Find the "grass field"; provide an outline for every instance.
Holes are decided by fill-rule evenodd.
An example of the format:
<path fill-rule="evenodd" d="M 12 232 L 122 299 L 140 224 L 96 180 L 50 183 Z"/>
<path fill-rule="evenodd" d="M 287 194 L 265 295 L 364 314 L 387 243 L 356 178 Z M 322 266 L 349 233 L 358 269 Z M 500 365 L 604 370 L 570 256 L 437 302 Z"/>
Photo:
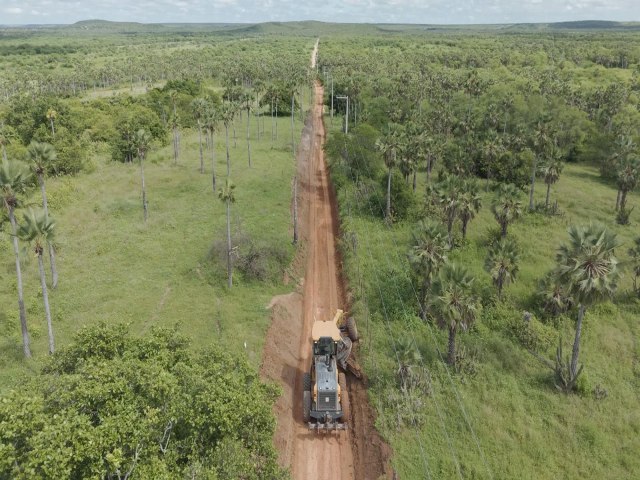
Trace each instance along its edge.
<path fill-rule="evenodd" d="M 224 204 L 211 191 L 211 154 L 205 149 L 206 174 L 199 174 L 198 132 L 183 131 L 181 143 L 182 153 L 178 165 L 174 165 L 171 146 L 152 149 L 144 163 L 149 204 L 149 220 L 145 225 L 142 215 L 139 165 L 113 162 L 100 155 L 93 160 L 95 171 L 72 178 L 51 179 L 47 182 L 50 210 L 57 221 L 60 281 L 57 290 L 49 292 L 57 347 L 64 347 L 80 327 L 102 322 L 129 322 L 134 333 L 142 334 L 154 325 L 181 325 L 181 331 L 191 337 L 195 348 L 215 343 L 227 346 L 231 352 L 244 352 L 253 365 L 259 365 L 265 332 L 269 322 L 269 312 L 266 308 L 272 296 L 291 289 L 282 283 L 282 269 L 263 281 L 245 279 L 237 271 L 231 291 L 226 288 L 226 268 L 211 251 L 214 244 L 224 245 L 226 220 Z M 291 148 L 290 117 L 278 119 L 278 139 L 272 143 L 270 118 L 265 119 L 264 135 L 257 141 L 255 119 L 252 119 L 252 169 L 247 168 L 246 117 L 237 123 L 237 149 L 231 144 L 231 177 L 236 187 L 236 202 L 232 207 L 232 231 L 269 249 L 286 268 L 292 256 L 290 202 L 294 164 Z M 13 253 L 8 235 L 3 233 L 0 250 L 0 392 L 19 384 L 24 376 L 36 372 L 46 358 L 46 327 L 36 261 L 29 261 L 24 268 L 25 299 L 34 358 L 28 362 L 22 356 Z M 216 136 L 216 170 L 218 186 L 224 185 L 226 170 L 223 131 Z M 303 124 L 297 115 L 294 133 L 298 136 Z M 35 204 L 41 201 L 36 191 L 31 198 Z"/>
<path fill-rule="evenodd" d="M 458 335 L 459 344 L 466 350 L 466 372 L 459 374 L 448 369 L 442 360 L 446 353 L 446 333 L 416 318 L 416 287 L 410 278 L 406 258 L 414 222 L 405 221 L 388 228 L 370 212 L 362 212 L 362 199 L 350 186 L 338 193 L 345 238 L 356 238 L 356 250 L 350 242 L 343 242 L 346 270 L 355 300 L 353 309 L 361 324 L 365 368 L 370 377 L 370 399 L 379 411 L 378 426 L 395 451 L 394 464 L 401 478 L 498 478 L 547 479 L 570 478 L 634 478 L 640 470 L 640 350 L 640 301 L 631 297 L 632 278 L 629 272 L 622 278 L 616 299 L 587 310 L 580 359 L 586 365 L 580 385 L 582 394 L 566 396 L 554 389 L 552 373 L 522 347 L 513 334 L 513 325 L 521 323 L 524 310 L 536 311 L 534 295 L 538 280 L 553 267 L 556 249 L 567 240 L 567 225 L 601 221 L 617 233 L 622 245 L 616 252 L 623 263 L 634 236 L 638 236 L 637 215 L 632 226 L 622 227 L 613 222 L 616 188 L 600 180 L 596 167 L 569 164 L 552 190 L 552 199 L 557 198 L 562 215 L 554 217 L 528 213 L 508 230 L 521 247 L 520 273 L 516 283 L 506 288 L 506 300 L 485 307 L 472 331 Z M 475 274 L 478 290 L 485 296 L 493 289 L 489 276 L 483 269 L 488 233 L 498 227 L 489 208 L 492 193 L 485 193 L 481 214 L 470 224 L 467 243 L 449 254 L 450 259 L 465 265 Z M 413 368 L 425 368 L 431 377 L 431 395 L 398 392 L 396 376 L 398 347 L 404 339 L 414 340 L 423 358 Z M 533 319 L 537 331 L 541 332 L 548 358 L 553 358 L 559 335 L 565 338 L 565 352 L 571 352 L 574 313 L 555 326 Z M 596 399 L 592 390 L 598 385 L 609 393 L 605 399 Z M 538 181 L 536 199 L 544 202 L 545 185 Z M 420 176 L 417 196 L 422 200 L 426 178 Z M 636 192 L 630 200 L 630 205 L 640 205 L 640 196 Z M 529 202 L 523 192 L 523 208 Z"/>

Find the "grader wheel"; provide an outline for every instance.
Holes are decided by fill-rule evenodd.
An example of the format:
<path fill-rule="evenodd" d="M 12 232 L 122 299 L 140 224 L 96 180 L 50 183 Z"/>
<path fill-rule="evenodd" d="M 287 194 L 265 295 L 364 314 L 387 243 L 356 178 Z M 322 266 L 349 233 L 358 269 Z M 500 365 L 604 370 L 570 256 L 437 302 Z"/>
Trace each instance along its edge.
<path fill-rule="evenodd" d="M 349 338 L 353 341 L 358 341 L 359 338 L 356 323 L 354 318 L 353 317 L 349 317 L 346 322 L 346 325 Z"/>

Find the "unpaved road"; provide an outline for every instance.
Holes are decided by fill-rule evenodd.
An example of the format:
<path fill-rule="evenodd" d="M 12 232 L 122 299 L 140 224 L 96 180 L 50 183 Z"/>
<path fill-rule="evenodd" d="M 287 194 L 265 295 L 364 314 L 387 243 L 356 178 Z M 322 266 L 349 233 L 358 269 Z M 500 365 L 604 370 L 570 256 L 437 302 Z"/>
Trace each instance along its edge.
<path fill-rule="evenodd" d="M 284 391 L 274 407 L 278 422 L 275 440 L 282 464 L 290 467 L 294 480 L 375 480 L 389 477 L 388 464 L 389 450 L 374 429 L 374 413 L 368 404 L 365 386 L 354 378 L 348 379 L 352 413 L 347 431 L 320 434 L 309 431 L 302 419 L 302 376 L 310 368 L 311 346 L 311 329 L 314 319 L 331 321 L 337 308 L 346 309 L 344 284 L 339 271 L 340 264 L 335 242 L 338 234 L 338 220 L 335 199 L 329 180 L 322 149 L 325 133 L 322 117 L 323 107 L 323 87 L 316 82 L 314 107 L 306 122 L 297 157 L 297 173 L 299 181 L 299 227 L 301 246 L 293 266 L 301 278 L 298 291 L 274 298 L 271 303 L 272 321 L 265 344 L 261 372 L 263 377 L 279 383 Z M 317 49 L 317 43 L 311 58 L 314 66 Z"/>

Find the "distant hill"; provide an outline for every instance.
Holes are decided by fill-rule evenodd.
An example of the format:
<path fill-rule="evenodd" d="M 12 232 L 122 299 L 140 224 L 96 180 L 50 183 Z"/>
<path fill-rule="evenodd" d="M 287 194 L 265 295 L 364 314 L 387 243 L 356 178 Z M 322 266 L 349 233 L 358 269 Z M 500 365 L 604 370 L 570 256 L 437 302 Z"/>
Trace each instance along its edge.
<path fill-rule="evenodd" d="M 640 30 L 640 22 L 621 22 L 597 20 L 586 20 L 584 21 L 574 21 L 553 23 L 549 24 L 549 28 L 556 29 L 569 29 L 571 30 L 588 29 L 594 30 L 607 29 Z"/>

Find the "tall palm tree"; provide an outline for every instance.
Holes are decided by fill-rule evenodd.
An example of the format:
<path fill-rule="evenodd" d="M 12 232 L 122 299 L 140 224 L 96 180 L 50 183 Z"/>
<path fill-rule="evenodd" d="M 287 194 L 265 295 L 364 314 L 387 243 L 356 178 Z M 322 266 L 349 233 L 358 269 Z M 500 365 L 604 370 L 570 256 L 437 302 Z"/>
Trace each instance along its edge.
<path fill-rule="evenodd" d="M 250 118 L 250 114 L 252 109 L 252 105 L 253 99 L 252 95 L 248 91 L 243 93 L 240 100 L 247 114 L 247 140 L 248 162 L 249 168 L 251 168 L 251 154 L 250 131 L 250 125 L 251 123 Z"/>
<path fill-rule="evenodd" d="M 618 166 L 616 180 L 620 193 L 618 206 L 620 210 L 625 210 L 626 206 L 626 201 L 628 193 L 634 190 L 640 181 L 640 158 L 633 156 L 629 156 L 622 160 Z"/>
<path fill-rule="evenodd" d="M 229 127 L 233 122 L 236 112 L 236 106 L 232 103 L 228 102 L 223 105 L 223 108 L 221 114 L 221 119 L 225 127 L 226 149 L 227 175 L 228 178 L 230 174 L 230 164 L 229 141 Z"/>
<path fill-rule="evenodd" d="M 445 264 L 433 284 L 433 294 L 431 304 L 431 311 L 440 328 L 448 330 L 449 337 L 448 342 L 448 352 L 447 361 L 449 365 L 454 366 L 456 361 L 456 335 L 460 330 L 465 331 L 478 318 L 479 310 L 477 300 L 471 295 L 471 289 L 474 279 L 464 267 L 453 264 Z"/>
<path fill-rule="evenodd" d="M 540 169 L 541 174 L 547 187 L 545 204 L 545 208 L 548 210 L 550 198 L 550 191 L 551 185 L 555 184 L 558 181 L 564 166 L 556 149 L 555 153 L 551 154 L 547 163 L 543 164 Z"/>
<path fill-rule="evenodd" d="M 515 281 L 519 270 L 519 252 L 515 240 L 504 238 L 490 246 L 485 262 L 485 270 L 490 273 L 492 280 L 498 291 L 498 298 L 502 300 L 502 292 L 504 287 Z"/>
<path fill-rule="evenodd" d="M 25 356 L 31 358 L 30 342 L 27 325 L 23 291 L 22 277 L 17 232 L 17 225 L 15 217 L 15 208 L 20 204 L 18 194 L 22 192 L 29 179 L 30 174 L 27 167 L 15 161 L 2 161 L 0 168 L 0 193 L 2 200 L 2 204 L 8 215 L 11 226 L 11 230 L 15 259 L 17 282 L 19 311 L 23 342 L 23 351 Z"/>
<path fill-rule="evenodd" d="M 218 194 L 219 199 L 226 204 L 227 242 L 227 263 L 228 283 L 228 287 L 231 288 L 233 284 L 232 267 L 232 249 L 231 236 L 230 213 L 230 205 L 235 202 L 235 196 L 234 192 L 235 186 L 227 176 L 227 178 L 224 187 L 221 188 Z"/>
<path fill-rule="evenodd" d="M 566 387 L 569 391 L 575 386 L 575 382 L 580 372 L 578 368 L 578 360 L 583 319 L 587 308 L 592 305 L 612 296 L 617 288 L 619 276 L 618 263 L 614 251 L 619 245 L 615 233 L 611 232 L 602 226 L 592 224 L 587 226 L 571 226 L 568 231 L 569 235 L 569 243 L 561 246 L 556 256 L 557 264 L 555 275 L 561 284 L 565 285 L 567 290 L 578 304 L 578 315 L 576 325 L 576 331 Z"/>
<path fill-rule="evenodd" d="M 199 145 L 200 167 L 200 173 L 204 175 L 204 161 L 203 150 L 202 137 L 203 123 L 205 123 L 205 119 L 207 107 L 207 101 L 202 98 L 196 98 L 191 102 L 191 106 L 193 110 L 194 117 L 197 123 L 199 136 Z"/>
<path fill-rule="evenodd" d="M 477 183 L 471 179 L 463 181 L 459 199 L 457 213 L 462 223 L 462 234 L 464 240 L 466 236 L 468 224 L 480 210 L 482 205 Z"/>
<path fill-rule="evenodd" d="M 520 191 L 512 184 L 501 184 L 491 206 L 492 213 L 499 224 L 501 228 L 501 234 L 502 238 L 506 237 L 509 224 L 520 217 L 522 213 L 522 205 L 520 199 Z"/>
<path fill-rule="evenodd" d="M 439 224 L 419 222 L 417 230 L 413 232 L 413 242 L 408 256 L 410 264 L 420 283 L 420 296 L 419 300 L 420 306 L 420 317 L 425 320 L 427 309 L 427 298 L 433 278 L 437 273 L 441 265 L 445 263 L 447 259 L 447 252 L 449 249 L 446 233 Z"/>
<path fill-rule="evenodd" d="M 49 166 L 56 160 L 57 156 L 56 152 L 53 146 L 47 143 L 36 142 L 34 141 L 28 146 L 27 155 L 40 186 L 42 198 L 42 202 L 45 215 L 48 215 L 48 205 L 44 177 Z M 55 261 L 55 253 L 53 245 L 49 241 L 48 246 L 48 251 L 52 276 L 52 288 L 56 289 L 58 282 L 58 274 Z"/>
<path fill-rule="evenodd" d="M 529 198 L 529 210 L 534 211 L 534 194 L 536 174 L 538 169 L 538 161 L 547 157 L 555 142 L 549 123 L 549 119 L 543 117 L 538 123 L 532 139 L 533 146 L 535 153 L 533 158 Z"/>
<path fill-rule="evenodd" d="M 179 152 L 179 128 L 180 124 L 178 115 L 174 113 L 170 119 L 170 124 L 172 129 L 173 135 L 173 145 L 174 159 L 174 163 L 176 166 L 178 162 Z"/>
<path fill-rule="evenodd" d="M 57 111 L 52 108 L 49 108 L 46 113 L 46 118 L 49 120 L 52 133 L 52 137 L 55 138 L 55 129 L 54 124 L 55 120 L 57 117 Z"/>
<path fill-rule="evenodd" d="M 216 193 L 216 176 L 215 171 L 216 157 L 215 134 L 219 127 L 220 116 L 220 112 L 215 105 L 209 104 L 206 110 L 205 117 L 205 127 L 210 139 L 210 144 L 212 159 L 212 184 L 213 192 Z M 228 144 L 228 135 L 227 137 L 227 146 Z"/>
<path fill-rule="evenodd" d="M 487 168 L 486 175 L 486 181 L 485 190 L 488 191 L 493 169 L 496 164 L 498 159 L 504 154 L 504 147 L 500 139 L 495 135 L 487 140 L 486 140 L 482 148 L 482 155 L 485 160 Z"/>
<path fill-rule="evenodd" d="M 146 190 L 144 170 L 144 162 L 148 149 L 150 148 L 151 138 L 150 134 L 143 129 L 139 129 L 134 135 L 133 140 L 134 147 L 136 150 L 137 156 L 140 162 L 141 179 L 142 199 L 144 220 L 146 223 L 148 216 L 148 204 L 146 194 Z"/>
<path fill-rule="evenodd" d="M 24 223 L 19 227 L 18 235 L 20 239 L 31 244 L 38 260 L 39 269 L 43 299 L 48 330 L 49 350 L 50 355 L 54 353 L 54 337 L 52 323 L 43 259 L 44 244 L 50 245 L 53 243 L 55 228 L 55 223 L 44 210 L 36 211 L 29 209 L 24 215 Z"/>
<path fill-rule="evenodd" d="M 391 219 L 391 188 L 392 170 L 397 162 L 397 155 L 401 145 L 402 139 L 402 130 L 400 125 L 396 124 L 388 124 L 385 134 L 376 141 L 376 146 L 383 156 L 385 165 L 388 170 L 387 191 L 385 217 L 389 222 Z"/>
<path fill-rule="evenodd" d="M 458 177 L 450 175 L 445 177 L 442 181 L 438 183 L 435 189 L 438 203 L 446 220 L 449 247 L 453 248 L 453 226 L 458 213 L 458 209 L 460 204 L 462 189 L 462 183 Z"/>

